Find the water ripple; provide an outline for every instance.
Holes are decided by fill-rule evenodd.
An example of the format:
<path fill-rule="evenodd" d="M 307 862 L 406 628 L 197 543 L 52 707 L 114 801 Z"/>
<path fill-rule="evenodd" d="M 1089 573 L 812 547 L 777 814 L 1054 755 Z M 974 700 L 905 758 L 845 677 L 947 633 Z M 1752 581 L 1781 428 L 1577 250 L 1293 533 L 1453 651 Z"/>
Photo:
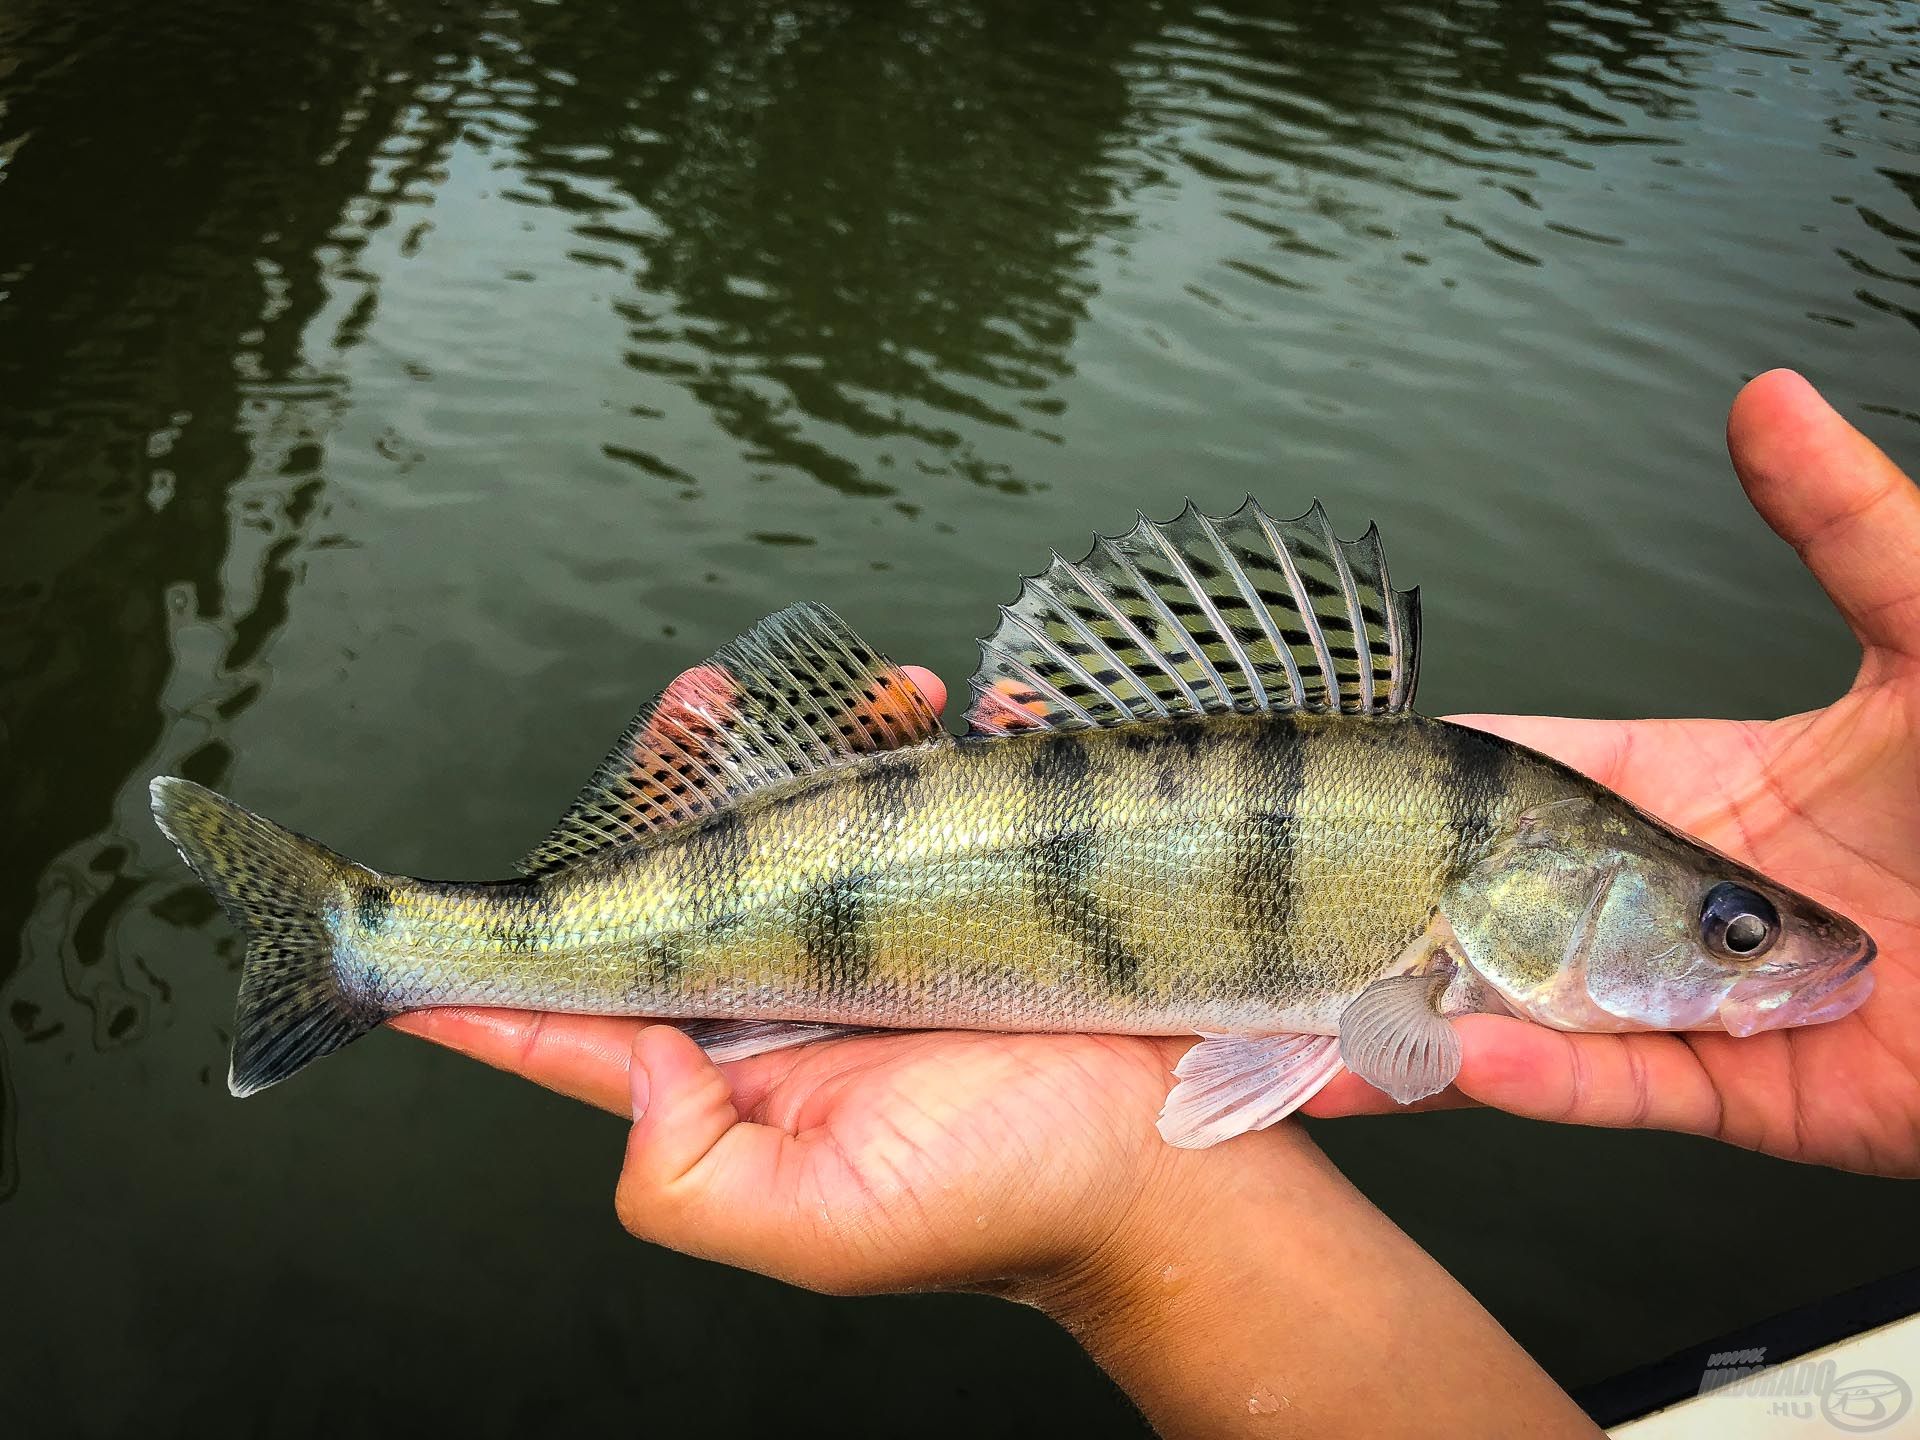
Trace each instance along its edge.
<path fill-rule="evenodd" d="M 1846 667 L 1833 620 L 1742 507 L 1718 452 L 1718 413 L 1740 378 L 1781 361 L 1803 365 L 1893 449 L 1920 444 L 1920 19 L 1908 4 L 1679 0 L 1225 4 L 911 0 L 901 5 L 323 0 L 298 6 L 21 2 L 0 11 L 0 762 L 10 781 L 0 918 L 21 944 L 0 951 L 0 1198 L 43 1218 L 99 1192 L 100 1156 L 177 1135 L 213 1153 L 241 1128 L 188 1102 L 217 1084 L 232 994 L 232 940 L 147 822 L 145 779 L 180 769 L 396 869 L 503 871 L 646 690 L 778 604 L 823 598 L 895 650 L 957 671 L 1014 574 L 1141 509 L 1323 496 L 1347 527 L 1378 515 L 1402 574 L 1427 577 L 1434 705 L 1764 713 L 1814 702 Z M 1557 1338 L 1524 1285 L 1502 1291 L 1508 1321 L 1565 1372 L 1613 1341 Z M 368 1154 L 371 1129 L 315 1116 L 314 1148 Z M 373 1093 L 420 1076 L 377 1052 L 360 1072 Z M 85 1155 L 48 1137 L 121 1127 Z M 1718 664 L 1762 634 L 1769 664 Z M 1651 1334 L 1626 1300 L 1619 1335 Z M 214 1385 L 182 1361 L 183 1394 Z"/>

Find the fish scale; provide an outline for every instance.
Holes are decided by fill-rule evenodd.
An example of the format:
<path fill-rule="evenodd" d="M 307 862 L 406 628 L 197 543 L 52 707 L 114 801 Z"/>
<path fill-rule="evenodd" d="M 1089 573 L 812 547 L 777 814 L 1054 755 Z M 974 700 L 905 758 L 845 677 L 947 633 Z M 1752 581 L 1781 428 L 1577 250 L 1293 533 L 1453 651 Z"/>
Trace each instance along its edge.
<path fill-rule="evenodd" d="M 819 605 L 782 610 L 677 680 L 630 723 L 567 813 L 511 880 L 460 884 L 378 874 L 178 778 L 154 782 L 155 817 L 250 938 L 236 1021 L 232 1089 L 243 1094 L 276 1082 L 396 1013 L 453 1004 L 677 1019 L 728 1058 L 872 1027 L 1195 1035 L 1159 1123 L 1173 1144 L 1208 1144 L 1279 1119 L 1346 1066 L 1404 1101 L 1445 1087 L 1461 1062 L 1450 1019 L 1472 1010 L 1521 1015 L 1566 1029 L 1769 1027 L 1798 1011 L 1825 1019 L 1863 998 L 1871 943 L 1849 922 L 1671 830 L 1569 769 L 1501 738 L 1412 714 L 1420 628 L 1416 593 L 1392 590 L 1377 532 L 1341 543 L 1319 508 L 1278 523 L 1250 502 L 1235 514 L 1141 524 L 1029 579 L 983 647 L 966 736 L 948 736 L 911 680 Z M 1712 950 L 1709 935 L 1752 935 L 1764 914 L 1774 958 Z M 1748 907 L 1739 931 L 1703 916 L 1701 895 Z"/>
<path fill-rule="evenodd" d="M 904 792 L 834 774 L 810 776 L 635 852 L 539 879 L 478 887 L 348 878 L 348 889 L 384 895 L 377 907 L 346 901 L 343 941 L 380 981 L 365 988 L 366 1001 L 390 1012 L 453 1003 L 694 1018 L 723 1013 L 865 1025 L 1172 1033 L 1225 1029 L 1300 1030 L 1323 1022 L 1327 1005 L 1377 976 L 1423 925 L 1434 897 L 1478 856 L 1463 831 L 1462 793 L 1481 795 L 1489 807 L 1470 821 L 1478 834 L 1557 794 L 1550 768 L 1519 784 L 1507 772 L 1528 763 L 1492 737 L 1423 718 L 1255 717 L 1162 722 L 1127 732 L 1034 733 L 985 744 L 960 741 L 861 761 L 873 776 L 914 773 Z"/>

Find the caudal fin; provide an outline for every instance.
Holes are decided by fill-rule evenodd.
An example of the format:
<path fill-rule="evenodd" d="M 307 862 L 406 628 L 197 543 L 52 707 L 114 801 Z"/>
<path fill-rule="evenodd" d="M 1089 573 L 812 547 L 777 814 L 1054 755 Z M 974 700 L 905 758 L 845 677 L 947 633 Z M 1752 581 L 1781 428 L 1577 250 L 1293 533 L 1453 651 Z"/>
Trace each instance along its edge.
<path fill-rule="evenodd" d="M 340 981 L 325 910 L 352 866 L 342 857 L 239 806 L 205 787 L 177 777 L 160 777 L 150 784 L 152 807 L 158 825 L 245 935 L 246 945 L 229 1079 L 231 1093 L 244 1097 L 277 1082 L 372 1029 L 384 1018 L 380 1011 L 347 990 Z"/>

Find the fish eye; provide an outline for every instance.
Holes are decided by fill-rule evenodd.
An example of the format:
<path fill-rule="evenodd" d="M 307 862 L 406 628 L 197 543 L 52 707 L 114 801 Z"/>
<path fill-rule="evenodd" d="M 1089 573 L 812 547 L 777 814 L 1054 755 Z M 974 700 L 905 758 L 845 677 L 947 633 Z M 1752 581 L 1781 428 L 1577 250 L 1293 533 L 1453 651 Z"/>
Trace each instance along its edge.
<path fill-rule="evenodd" d="M 1756 958 L 1770 948 L 1780 935 L 1780 924 L 1777 910 L 1764 896 L 1732 882 L 1722 882 L 1709 890 L 1703 902 L 1701 918 L 1702 941 L 1709 951 L 1727 958 L 1745 960 Z"/>

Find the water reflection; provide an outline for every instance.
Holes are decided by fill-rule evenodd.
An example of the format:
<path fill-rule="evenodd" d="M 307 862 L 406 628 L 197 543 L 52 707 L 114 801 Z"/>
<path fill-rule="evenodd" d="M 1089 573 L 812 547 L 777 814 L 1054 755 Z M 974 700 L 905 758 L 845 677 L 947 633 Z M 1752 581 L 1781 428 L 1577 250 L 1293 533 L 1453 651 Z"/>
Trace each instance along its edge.
<path fill-rule="evenodd" d="M 631 61 L 631 17 L 615 8 L 518 13 L 511 40 L 485 55 L 489 124 L 469 130 L 476 144 L 513 150 L 517 179 L 506 197 L 571 217 L 568 264 L 605 269 L 611 302 L 626 326 L 622 357 L 643 397 L 664 382 L 693 395 L 754 465 L 800 472 L 851 496 L 894 496 L 904 483 L 890 474 L 951 475 L 1008 490 L 1022 484 L 992 452 L 993 431 L 1043 425 L 1089 292 L 1081 269 L 1090 240 L 1115 224 L 1119 180 L 1101 161 L 1129 118 L 1124 59 L 1159 23 L 1151 5 L 815 7 L 683 4 L 649 19 L 659 38 L 643 67 Z M 662 411 L 641 401 L 632 439 L 607 450 L 649 477 L 690 484 L 693 470 L 660 453 L 649 427 Z M 1069 68 L 1065 77 L 1033 74 L 1035 53 Z"/>
<path fill-rule="evenodd" d="M 320 488 L 324 441 L 345 398 L 339 379 L 309 367 L 302 333 L 324 293 L 315 251 L 326 240 L 350 257 L 356 232 L 342 216 L 380 191 L 375 156 L 398 131 L 408 37 L 385 14 L 387 50 L 347 57 L 332 47 L 329 24 L 302 38 L 243 4 L 196 12 L 195 24 L 154 28 L 143 6 L 16 10 L 0 45 L 13 67 L 4 92 L 0 305 L 0 472 L 7 476 L 0 554 L 5 723 L 12 855 L 0 872 L 0 921 L 24 946 L 0 952 L 0 982 L 23 1040 L 105 1048 L 138 1038 L 148 1004 L 166 988 L 115 936 L 127 905 L 157 888 L 138 782 L 158 750 L 186 773 L 217 782 L 229 755 L 222 731 L 265 681 L 259 652 L 285 617 Z M 210 624 L 228 639 L 184 717 L 161 698 L 178 683 L 173 633 L 188 618 Z M 158 915 L 198 926 L 209 917 L 169 866 L 158 875 Z M 17 1086 L 0 1115 L 0 1156 L 12 1157 Z M 0 1163 L 0 1196 L 18 1181 Z M 41 964 L 15 979 L 21 957 Z"/>
<path fill-rule="evenodd" d="M 66 1083 L 138 1053 L 159 1090 L 212 1086 L 232 983 L 206 960 L 220 926 L 146 822 L 144 780 L 164 768 L 218 783 L 244 754 L 398 848 L 549 811 L 604 736 L 602 714 L 555 715 L 555 697 L 629 697 L 650 679 L 752 616 L 726 611 L 816 594 L 955 640 L 985 614 L 906 602 L 909 565 L 932 594 L 984 595 L 1053 540 L 1213 485 L 1224 500 L 1267 483 L 1280 459 L 1418 535 L 1443 515 L 1485 555 L 1456 585 L 1457 672 L 1494 687 L 1519 647 L 1497 621 L 1549 586 L 1609 596 L 1618 622 L 1537 661 L 1532 704 L 1638 703 L 1580 676 L 1692 674 L 1667 606 L 1693 584 L 1783 636 L 1781 673 L 1815 673 L 1830 642 L 1815 600 L 1755 586 L 1740 541 L 1699 553 L 1700 474 L 1712 447 L 1678 425 L 1761 365 L 1799 357 L 1861 409 L 1908 428 L 1920 298 L 1920 22 L 1898 5 L 1014 3 L 628 5 L 327 0 L 289 10 L 221 0 L 157 18 L 148 5 L 29 2 L 0 15 L 0 755 L 9 783 L 0 921 L 21 943 L 0 953 L 0 1198 L 23 1186 L 17 1134 L 85 1126 L 117 1103 Z M 496 731 L 512 796 L 461 782 L 480 764 L 473 715 Z M 276 686 L 305 701 L 306 730 L 247 728 Z M 1740 710 L 1790 704 L 1764 675 L 1718 702 Z M 80 1158 L 48 1162 L 49 1186 L 84 1186 Z M 1535 455 L 1591 463 L 1562 488 Z M 1556 563 L 1571 532 L 1620 536 Z M 174 1119 L 202 1141 L 218 1112 Z"/>

